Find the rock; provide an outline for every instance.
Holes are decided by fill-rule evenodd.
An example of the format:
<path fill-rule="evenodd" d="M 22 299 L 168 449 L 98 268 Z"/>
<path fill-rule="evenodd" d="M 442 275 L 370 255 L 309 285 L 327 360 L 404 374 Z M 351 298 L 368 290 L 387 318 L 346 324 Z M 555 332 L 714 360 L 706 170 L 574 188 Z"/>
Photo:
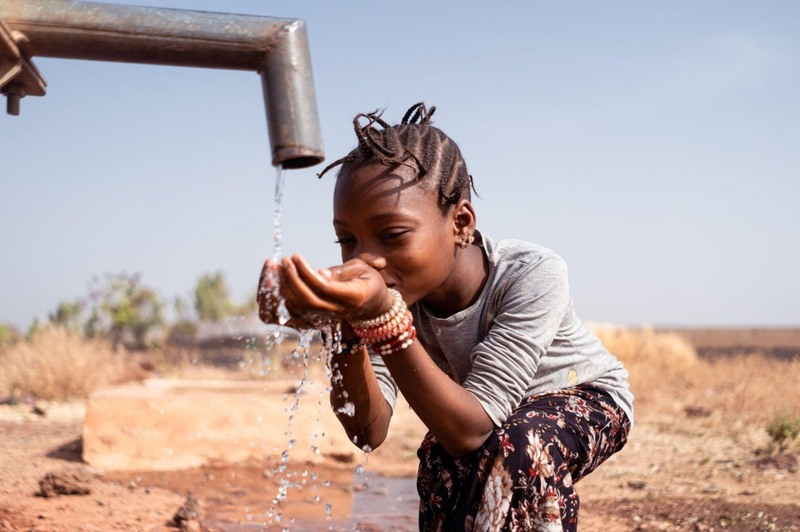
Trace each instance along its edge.
<path fill-rule="evenodd" d="M 642 480 L 631 480 L 627 482 L 628 487 L 633 488 L 631 489 L 641 490 L 645 489 L 647 486 L 646 482 Z"/>
<path fill-rule="evenodd" d="M 184 521 L 180 523 L 180 528 L 182 532 L 201 532 L 202 528 L 199 522 L 195 520 L 187 520 L 189 521 Z"/>
<path fill-rule="evenodd" d="M 773 455 L 767 456 L 760 459 L 755 462 L 756 467 L 762 470 L 772 468 L 779 470 L 783 470 L 791 472 L 796 472 L 798 469 L 798 458 L 792 455 L 785 453 L 778 453 Z"/>
<path fill-rule="evenodd" d="M 692 418 L 703 418 L 711 416 L 711 411 L 707 408 L 703 406 L 697 405 L 689 405 L 684 408 L 684 411 L 687 417 Z"/>
<path fill-rule="evenodd" d="M 186 500 L 173 517 L 173 519 L 183 532 L 196 532 L 202 530 L 202 525 L 205 515 L 203 505 L 199 498 L 195 497 L 193 493 L 189 492 Z"/>
<path fill-rule="evenodd" d="M 93 479 L 92 475 L 85 471 L 80 469 L 63 469 L 58 471 L 47 473 L 39 482 L 40 492 L 37 494 L 43 497 L 53 497 L 61 495 L 85 495 L 91 493 L 91 489 L 90 485 Z"/>

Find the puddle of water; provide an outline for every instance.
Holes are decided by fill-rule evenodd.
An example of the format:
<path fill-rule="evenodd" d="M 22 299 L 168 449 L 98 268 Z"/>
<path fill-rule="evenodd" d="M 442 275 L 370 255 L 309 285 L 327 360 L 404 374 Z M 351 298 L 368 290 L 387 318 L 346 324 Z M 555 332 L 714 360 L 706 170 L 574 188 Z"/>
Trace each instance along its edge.
<path fill-rule="evenodd" d="M 290 463 L 285 473 L 273 474 L 273 464 L 252 461 L 244 463 L 176 471 L 115 472 L 106 474 L 107 480 L 144 488 L 150 486 L 165 488 L 186 496 L 190 490 L 204 502 L 206 510 L 205 527 L 222 532 L 351 531 L 417 531 L 418 498 L 413 478 L 380 477 L 370 473 L 358 474 L 353 470 L 314 465 L 300 466 Z M 286 497 L 281 501 L 274 500 L 280 484 L 288 480 L 292 485 L 285 491 Z"/>

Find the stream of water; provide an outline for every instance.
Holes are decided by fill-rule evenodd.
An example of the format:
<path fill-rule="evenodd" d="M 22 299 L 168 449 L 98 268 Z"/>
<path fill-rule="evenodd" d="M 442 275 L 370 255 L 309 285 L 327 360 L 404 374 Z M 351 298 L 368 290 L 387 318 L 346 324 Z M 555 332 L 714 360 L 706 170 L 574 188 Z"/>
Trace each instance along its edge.
<path fill-rule="evenodd" d="M 291 452 L 299 442 L 292 437 L 292 425 L 294 414 L 300 406 L 308 376 L 309 360 L 314 330 L 300 331 L 300 341 L 290 356 L 303 366 L 303 374 L 288 412 L 286 427 L 287 444 L 281 453 L 277 467 L 256 474 L 254 483 L 234 490 L 237 496 L 232 502 L 227 497 L 210 494 L 213 500 L 218 501 L 209 517 L 221 523 L 244 511 L 245 519 L 237 518 L 237 526 L 223 528 L 230 531 L 254 529 L 287 532 L 293 528 L 297 530 L 360 530 L 359 520 L 364 516 L 370 516 L 374 523 L 372 530 L 402 530 L 408 524 L 403 521 L 415 522 L 417 500 L 413 482 L 408 479 L 380 479 L 377 491 L 371 486 L 369 474 L 359 462 L 351 472 L 335 472 L 314 466 L 298 471 L 290 461 Z M 323 340 L 319 358 L 324 359 L 328 378 L 334 381 L 338 377 L 331 371 L 330 356 L 340 346 L 340 328 L 338 322 L 328 319 L 321 319 L 314 325 Z M 274 198 L 274 245 L 273 260 L 278 261 L 282 258 L 282 206 L 285 172 L 280 166 L 277 170 Z M 279 279 L 272 279 L 270 296 L 279 300 L 278 321 L 280 325 L 286 324 L 290 318 L 279 292 Z M 267 349 L 284 341 L 282 330 L 276 329 L 267 343 Z M 240 478 L 253 478 L 252 474 L 239 474 Z M 226 479 L 225 490 L 230 489 L 230 479 Z M 309 452 L 316 453 L 317 449 L 313 444 Z M 265 483 L 263 478 L 269 478 L 271 482 Z M 209 487 L 217 489 L 212 481 Z"/>

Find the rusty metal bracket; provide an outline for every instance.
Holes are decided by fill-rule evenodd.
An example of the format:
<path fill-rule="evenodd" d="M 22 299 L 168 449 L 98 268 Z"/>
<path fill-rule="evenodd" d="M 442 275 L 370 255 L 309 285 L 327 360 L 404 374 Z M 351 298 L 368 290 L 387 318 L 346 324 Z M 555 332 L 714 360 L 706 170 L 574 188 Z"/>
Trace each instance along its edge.
<path fill-rule="evenodd" d="M 46 82 L 34 64 L 22 54 L 14 39 L 14 33 L 0 20 L 0 90 L 7 98 L 7 113 L 13 115 L 19 115 L 21 98 L 28 96 L 44 96 L 46 92 Z M 19 37 L 23 38 L 20 33 Z"/>

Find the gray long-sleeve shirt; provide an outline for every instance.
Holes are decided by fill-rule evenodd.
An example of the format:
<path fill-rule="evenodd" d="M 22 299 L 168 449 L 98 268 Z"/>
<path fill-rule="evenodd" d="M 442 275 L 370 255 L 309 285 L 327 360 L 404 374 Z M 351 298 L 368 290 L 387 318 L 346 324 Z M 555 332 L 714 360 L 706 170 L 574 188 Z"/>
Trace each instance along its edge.
<path fill-rule="evenodd" d="M 500 426 L 524 398 L 532 394 L 557 390 L 588 383 L 607 391 L 633 422 L 633 397 L 627 385 L 628 373 L 621 364 L 582 323 L 575 313 L 569 291 L 566 264 L 563 259 L 545 247 L 517 240 L 504 240 L 496 244 L 477 232 L 475 244 L 482 248 L 489 262 L 488 278 L 477 301 L 469 307 L 449 317 L 438 318 L 420 301 L 411 307 L 418 338 L 438 366 L 457 382 L 474 394 L 496 426 Z M 371 353 L 371 358 L 384 398 L 394 407 L 398 389 L 380 356 Z"/>

